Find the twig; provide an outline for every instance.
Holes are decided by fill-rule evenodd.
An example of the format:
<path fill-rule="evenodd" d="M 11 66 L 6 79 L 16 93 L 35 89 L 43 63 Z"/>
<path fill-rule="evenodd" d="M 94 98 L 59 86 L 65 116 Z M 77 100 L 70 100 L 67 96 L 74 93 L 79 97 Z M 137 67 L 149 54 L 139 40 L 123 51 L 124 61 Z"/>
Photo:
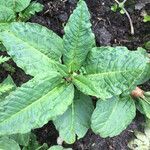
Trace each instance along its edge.
<path fill-rule="evenodd" d="M 131 30 L 131 34 L 134 35 L 134 29 L 132 20 L 129 13 L 127 11 L 124 7 L 122 8 L 128 18 L 130 25 Z M 114 1 L 119 5 L 121 3 L 117 0 Z M 127 1 L 125 0 L 122 2 L 125 3 Z"/>

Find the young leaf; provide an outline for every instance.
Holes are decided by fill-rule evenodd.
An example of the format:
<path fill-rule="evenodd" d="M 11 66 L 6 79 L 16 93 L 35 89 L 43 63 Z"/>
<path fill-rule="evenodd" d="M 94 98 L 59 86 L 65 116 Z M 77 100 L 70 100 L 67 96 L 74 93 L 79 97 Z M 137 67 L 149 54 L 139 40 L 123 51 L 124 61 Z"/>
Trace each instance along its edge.
<path fill-rule="evenodd" d="M 17 64 L 20 67 L 26 71 L 26 73 L 34 76 L 40 73 L 41 72 L 47 72 L 47 70 L 56 70 L 55 61 L 52 60 L 54 60 L 59 61 L 61 56 L 62 48 L 62 39 L 56 35 L 56 34 L 49 30 L 47 28 L 37 24 L 31 23 L 12 23 L 10 27 L 9 31 L 5 31 L 0 34 L 1 35 L 0 37 L 4 45 L 7 49 L 9 54 Z"/>
<path fill-rule="evenodd" d="M 145 98 L 143 99 L 139 98 L 136 102 L 138 110 L 143 114 L 147 116 L 146 117 L 150 119 L 150 96 L 149 98 Z"/>
<path fill-rule="evenodd" d="M 7 57 L 0 56 L 0 64 L 1 64 L 9 60 L 11 58 Z"/>
<path fill-rule="evenodd" d="M 127 90 L 130 91 L 140 82 L 143 80 L 140 80 L 146 77 L 144 76 L 148 75 L 145 73 L 150 71 L 145 69 L 145 68 L 150 69 L 150 67 L 148 55 L 144 55 L 146 54 L 140 50 L 136 51 L 129 51 L 127 48 L 123 47 L 115 47 L 117 48 L 109 47 L 100 47 L 98 48 L 93 48 L 91 52 L 89 54 L 87 61 L 85 65 L 85 71 L 86 71 L 85 75 L 76 75 L 74 78 L 74 82 L 79 89 L 86 94 L 91 95 L 95 93 L 97 94 L 93 95 L 99 97 L 102 99 L 110 98 L 114 95 L 119 95 L 125 91 Z"/>
<path fill-rule="evenodd" d="M 2 85 L 0 83 L 0 96 L 2 96 L 2 94 L 7 92 L 11 90 L 13 87 L 14 86 L 10 84 L 6 84 Z"/>
<path fill-rule="evenodd" d="M 94 132 L 98 134 L 102 137 L 104 138 L 108 137 L 112 137 L 117 135 L 119 134 L 131 123 L 135 116 L 136 112 L 136 110 L 134 102 L 130 96 L 127 96 L 122 98 L 116 97 L 111 98 L 106 101 L 98 100 L 97 104 L 96 109 L 95 109 L 91 119 L 92 124 L 91 126 Z"/>
<path fill-rule="evenodd" d="M 1 137 L 0 140 L 0 150 L 21 150 L 18 144 L 18 142 L 17 144 L 14 140 L 7 137 Z"/>
<path fill-rule="evenodd" d="M 144 15 L 143 23 L 144 22 L 150 22 L 150 15 Z"/>
<path fill-rule="evenodd" d="M 65 34 L 63 38 L 64 42 L 64 54 L 63 58 L 64 62 L 68 67 L 70 71 L 74 71 L 79 69 L 85 60 L 87 54 L 95 44 L 94 36 L 91 29 L 90 16 L 90 12 L 89 14 L 88 9 L 85 2 L 82 0 L 80 0 L 77 7 L 74 11 L 69 20 L 64 30 L 65 30 Z"/>
<path fill-rule="evenodd" d="M 76 134 L 78 137 L 78 139 L 82 138 L 86 133 L 87 131 L 90 127 L 90 120 L 92 113 L 94 109 L 91 98 L 82 94 L 83 93 L 76 92 L 75 95 L 74 101 L 72 104 L 65 113 L 61 116 L 57 117 L 54 123 L 56 127 L 59 132 L 61 138 L 66 142 L 70 144 L 74 143 L 76 139 Z"/>
<path fill-rule="evenodd" d="M 35 2 L 32 2 L 25 10 L 19 13 L 19 20 L 24 21 L 26 21 L 30 19 L 33 14 L 34 16 L 36 12 L 39 12 L 43 10 L 43 5 L 39 3 Z"/>
<path fill-rule="evenodd" d="M 42 126 L 55 117 L 64 113 L 72 102 L 74 94 L 74 88 L 72 84 L 68 84 L 62 83 L 61 84 L 62 80 L 61 76 L 55 73 L 47 74 L 42 73 L 20 87 L 19 87 L 14 91 L 5 99 L 5 103 L 2 104 L 0 108 L 0 136 L 8 134 L 9 136 L 10 134 L 25 133 L 30 132 L 31 129 L 37 128 Z"/>
<path fill-rule="evenodd" d="M 0 84 L 0 102 L 3 101 L 5 97 L 9 94 L 10 94 L 11 91 L 15 90 L 16 86 L 14 82 L 13 83 L 13 79 L 9 76 Z"/>

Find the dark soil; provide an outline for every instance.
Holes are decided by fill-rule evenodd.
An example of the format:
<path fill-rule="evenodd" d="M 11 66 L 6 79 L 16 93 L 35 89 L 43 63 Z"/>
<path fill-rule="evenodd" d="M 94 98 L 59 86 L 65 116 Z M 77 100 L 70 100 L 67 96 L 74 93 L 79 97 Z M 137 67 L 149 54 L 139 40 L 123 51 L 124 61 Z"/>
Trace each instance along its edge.
<path fill-rule="evenodd" d="M 132 0 L 129 1 L 126 7 L 131 16 L 134 26 L 135 31 L 135 35 L 130 35 L 130 29 L 129 22 L 126 15 L 121 15 L 119 12 L 115 13 L 110 10 L 110 8 L 114 2 L 111 0 L 86 0 L 88 6 L 92 17 L 91 19 L 93 31 L 95 33 L 97 44 L 98 46 L 103 45 L 111 45 L 113 46 L 118 45 L 127 46 L 130 50 L 134 50 L 138 47 L 143 47 L 145 42 L 150 41 L 150 23 L 143 23 L 141 14 L 143 10 L 150 10 L 150 4 L 145 5 L 141 10 L 135 10 L 134 8 L 136 3 Z M 68 145 L 64 144 L 65 147 L 73 147 L 74 150 L 128 150 L 127 144 L 134 136 L 134 130 L 140 129 L 141 124 L 144 120 L 141 114 L 137 113 L 136 119 L 132 122 L 130 126 L 118 136 L 111 138 L 104 139 L 94 134 L 90 129 L 84 138 L 78 141 L 72 145 Z M 63 28 L 76 5 L 77 0 L 36 0 L 44 5 L 44 11 L 40 13 L 33 17 L 30 21 L 38 23 L 47 27 L 57 33 L 58 35 L 63 36 L 64 33 Z M 39 142 L 42 143 L 46 142 L 50 146 L 58 143 L 56 141 L 58 134 L 53 124 L 50 122 L 43 127 L 39 129 L 34 130 L 37 136 Z M 31 77 L 28 76 L 19 68 L 12 61 L 8 62 L 17 70 L 13 73 L 9 72 L 11 71 L 0 70 L 0 81 L 6 78 L 7 74 L 11 74 L 16 84 L 19 86 L 23 83 L 29 80 Z M 141 86 L 146 91 L 150 90 L 150 80 Z M 0 53 L 0 54 L 7 55 L 6 53 Z"/>

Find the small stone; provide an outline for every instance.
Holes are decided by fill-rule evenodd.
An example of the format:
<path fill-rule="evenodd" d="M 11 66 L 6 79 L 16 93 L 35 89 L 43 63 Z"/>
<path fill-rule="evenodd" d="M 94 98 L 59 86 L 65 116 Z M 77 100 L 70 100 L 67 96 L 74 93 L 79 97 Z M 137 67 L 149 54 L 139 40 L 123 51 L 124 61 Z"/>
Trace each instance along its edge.
<path fill-rule="evenodd" d="M 108 30 L 104 27 L 100 28 L 101 29 L 97 28 L 95 31 L 96 38 L 98 43 L 102 45 L 110 45 L 110 42 L 112 37 L 110 33 L 108 32 L 110 31 L 106 31 Z"/>
<path fill-rule="evenodd" d="M 68 0 L 69 3 L 73 5 L 75 5 L 77 2 L 77 0 Z"/>
<path fill-rule="evenodd" d="M 60 21 L 65 22 L 68 20 L 68 14 L 65 12 L 59 15 L 59 17 Z"/>

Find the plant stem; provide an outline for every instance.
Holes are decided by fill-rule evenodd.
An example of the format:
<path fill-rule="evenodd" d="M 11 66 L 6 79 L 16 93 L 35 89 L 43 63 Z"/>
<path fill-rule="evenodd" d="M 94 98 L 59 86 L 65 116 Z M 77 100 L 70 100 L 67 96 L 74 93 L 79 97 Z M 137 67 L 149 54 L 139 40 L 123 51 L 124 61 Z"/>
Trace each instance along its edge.
<path fill-rule="evenodd" d="M 124 7 L 122 8 L 128 18 L 130 25 L 131 30 L 131 34 L 134 35 L 134 29 L 132 20 L 129 13 L 127 11 Z M 114 1 L 119 5 L 121 3 L 117 0 Z M 127 1 L 125 0 L 122 2 L 125 3 Z"/>

